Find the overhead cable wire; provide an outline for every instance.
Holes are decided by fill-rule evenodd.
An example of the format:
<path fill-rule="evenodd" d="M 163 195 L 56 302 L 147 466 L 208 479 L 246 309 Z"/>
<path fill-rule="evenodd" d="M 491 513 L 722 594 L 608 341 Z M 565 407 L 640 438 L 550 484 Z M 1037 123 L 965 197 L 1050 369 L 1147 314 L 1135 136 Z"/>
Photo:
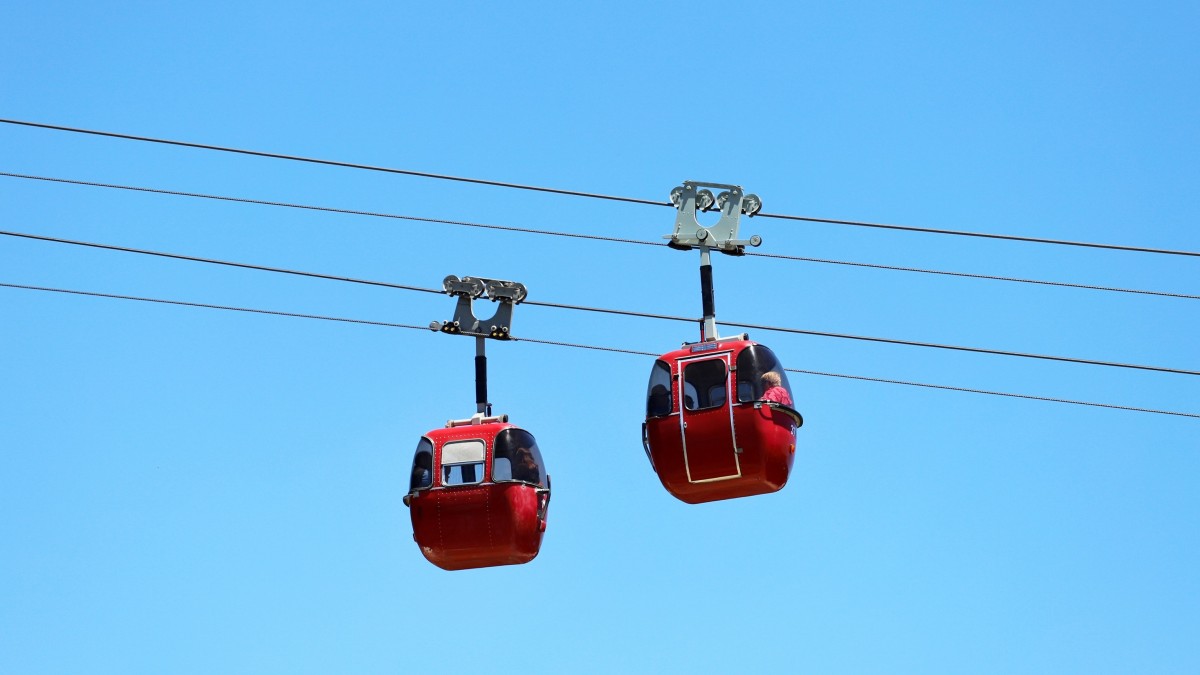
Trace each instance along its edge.
<path fill-rule="evenodd" d="M 269 158 L 411 176 L 515 189 L 649 205 L 670 206 L 669 202 L 608 195 L 603 194 L 466 177 L 332 160 L 207 144 L 80 128 L 11 119 L 0 118 L 1 123 L 129 140 L 231 153 Z"/>
<path fill-rule="evenodd" d="M 0 283 L 0 287 L 49 292 L 82 296 L 136 301 L 161 304 L 269 315 L 369 325 L 393 328 L 399 328 L 429 331 L 429 327 L 397 323 L 337 317 L 232 306 L 164 299 L 47 287 L 6 283 Z"/>
<path fill-rule="evenodd" d="M 1200 295 L 1114 287 L 1011 277 L 898 266 L 805 257 L 755 252 L 746 252 L 745 255 L 759 257 L 875 269 L 948 276 L 954 277 L 1049 286 L 1117 293 L 1136 294 L 1194 300 L 1200 300 Z"/>
<path fill-rule="evenodd" d="M 722 325 L 758 330 L 805 335 L 919 347 L 984 354 L 1071 363 L 1169 373 L 1196 376 L 1200 376 L 1200 371 L 1193 370 L 1106 361 L 1060 356 L 1010 351 L 944 344 L 838 333 L 725 321 L 720 321 Z"/>
<path fill-rule="evenodd" d="M 1180 416 L 1200 419 L 1200 414 L 1165 411 L 1160 410 L 1101 403 L 1014 393 L 915 382 L 911 381 L 842 374 L 808 370 L 785 368 L 787 372 L 845 379 L 925 388 L 1014 398 L 1048 402 L 1069 404 L 1139 412 Z"/>
<path fill-rule="evenodd" d="M 993 349 L 857 335 L 738 322 L 722 320 L 716 322 L 724 326 L 783 333 L 929 348 L 984 354 L 1118 368 L 1122 368 L 1196 376 L 1200 376 L 1200 371 L 1193 370 L 1105 361 Z M 620 310 L 559 303 L 541 302 L 525 300 L 524 304 L 580 311 L 636 316 L 664 320 L 697 323 L 700 319 L 678 316 L 642 313 L 626 310 Z"/>
<path fill-rule="evenodd" d="M 674 207 L 669 201 L 653 200 L 466 177 L 308 157 L 263 151 L 105 131 L 5 118 L 0 118 L 0 123 L 144 142 L 332 166 L 508 188 L 647 205 Z M 784 214 L 758 213 L 759 217 L 880 229 L 1057 245 L 1181 256 L 1200 257 L 1200 252 L 1086 242 L 912 226 Z"/>
<path fill-rule="evenodd" d="M 564 232 L 559 231 L 406 215 L 389 213 L 227 196 L 41 176 L 0 171 L 0 177 L 24 179 L 46 182 L 231 202 L 341 214 L 468 227 L 474 228 L 636 245 L 666 247 L 665 242 Z M 1108 292 L 1145 295 L 1193 300 L 1200 300 L 1200 295 L 1040 280 L 910 267 L 747 251 L 746 256 L 792 261 L 954 277 L 1070 288 Z"/>
<path fill-rule="evenodd" d="M 511 340 L 539 344 L 584 349 L 598 351 L 620 353 L 634 355 L 656 357 L 660 356 L 661 354 L 651 352 L 603 346 L 587 345 L 583 344 L 522 337 L 512 337 Z"/>
<path fill-rule="evenodd" d="M 601 241 L 666 247 L 666 243 L 642 240 L 564 232 L 548 230 L 425 217 L 378 212 L 227 196 L 105 183 L 13 173 L 0 171 L 0 177 L 6 177 L 75 185 L 222 201 L 340 214 L 459 226 L 474 228 Z"/>
<path fill-rule="evenodd" d="M 691 323 L 699 323 L 701 319 L 694 317 L 690 317 L 640 312 L 631 310 L 626 310 L 559 303 L 540 301 L 532 301 L 527 299 L 521 304 L 567 310 L 629 316 L 644 318 Z"/>
<path fill-rule="evenodd" d="M 134 296 L 0 282 L 0 287 L 83 296 L 228 311 L 394 328 L 428 331 L 430 327 L 407 324 L 272 310 Z M 1082 401 L 950 386 L 798 369 L 785 369 L 789 372 L 804 374 L 968 393 L 990 395 L 1064 404 L 1200 419 L 1200 414 Z M 655 357 L 657 353 L 644 351 L 524 337 L 511 337 L 512 341 L 616 353 Z"/>
<path fill-rule="evenodd" d="M 1046 244 L 1123 251 L 1194 257 L 1200 257 L 1200 252 L 1077 241 L 979 232 L 932 228 L 849 220 L 765 213 L 759 213 L 756 217 L 831 224 L 900 231 L 1002 240 L 1030 243 Z"/>
<path fill-rule="evenodd" d="M 151 256 L 245 269 L 366 285 L 395 289 L 438 294 L 442 294 L 443 290 L 386 282 L 310 272 L 253 264 L 206 258 L 175 253 L 149 250 L 33 234 L 0 230 L 0 235 L 33 240 Z"/>
<path fill-rule="evenodd" d="M 1200 376 L 1200 371 L 1173 368 L 1001 350 L 857 335 L 726 321 L 719 321 L 721 325 L 757 330 L 929 348 L 1108 367 Z M 0 230 L 0 236 L 4 236 L 123 252 L 269 272 L 428 293 L 443 294 L 444 290 L 386 282 L 294 270 L 127 247 L 32 234 Z M 693 323 L 698 323 L 700 319 L 678 316 L 550 302 L 525 300 L 523 304 L 543 307 Z"/>

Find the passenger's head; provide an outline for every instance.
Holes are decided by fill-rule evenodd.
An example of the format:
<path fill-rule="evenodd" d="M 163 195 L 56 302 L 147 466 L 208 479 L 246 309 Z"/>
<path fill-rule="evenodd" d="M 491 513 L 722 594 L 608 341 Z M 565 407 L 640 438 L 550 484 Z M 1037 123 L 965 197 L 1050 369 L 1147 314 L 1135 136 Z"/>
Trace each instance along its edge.
<path fill-rule="evenodd" d="M 536 462 L 534 460 L 531 452 L 528 448 L 522 447 L 518 447 L 513 453 L 513 458 L 516 464 L 523 466 L 536 466 Z"/>
<path fill-rule="evenodd" d="M 761 376 L 761 381 L 763 385 L 764 389 L 768 389 L 781 386 L 782 382 L 780 375 L 776 372 L 772 371 L 768 371 Z"/>

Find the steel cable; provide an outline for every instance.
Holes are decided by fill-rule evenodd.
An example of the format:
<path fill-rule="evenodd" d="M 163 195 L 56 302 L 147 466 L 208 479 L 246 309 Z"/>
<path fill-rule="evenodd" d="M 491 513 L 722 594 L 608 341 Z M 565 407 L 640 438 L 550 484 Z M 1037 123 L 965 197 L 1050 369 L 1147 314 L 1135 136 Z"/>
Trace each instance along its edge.
<path fill-rule="evenodd" d="M 82 296 L 145 302 L 149 303 L 230 311 L 266 315 L 425 331 L 430 329 L 426 326 L 302 313 L 173 300 L 9 283 L 0 283 L 0 287 Z M 812 375 L 960 392 L 1007 397 L 1046 402 L 1200 419 L 1200 414 L 1074 400 L 916 382 L 796 369 L 785 369 L 789 372 Z M 659 356 L 652 352 L 523 337 L 512 337 L 512 341 L 642 356 Z"/>
<path fill-rule="evenodd" d="M 0 118 L 0 123 L 120 139 L 208 150 L 245 155 L 356 169 L 539 192 L 656 206 L 674 206 L 669 202 L 515 183 L 363 164 L 216 145 L 97 130 L 4 118 Z M 1200 257 L 1199 252 L 1031 237 L 890 224 L 862 221 L 767 213 L 758 213 L 759 217 L 911 232 L 949 235 L 1012 241 L 1181 256 Z"/>
<path fill-rule="evenodd" d="M 549 230 L 463 221 L 293 203 L 124 185 L 13 173 L 0 171 L 0 176 L 38 181 L 222 201 L 341 214 L 401 220 L 540 235 L 649 246 L 666 247 L 664 242 L 573 233 Z M 929 269 L 766 253 L 749 251 L 746 256 L 852 267 L 1028 284 L 1195 300 L 1200 300 L 1200 295 L 1040 280 Z"/>

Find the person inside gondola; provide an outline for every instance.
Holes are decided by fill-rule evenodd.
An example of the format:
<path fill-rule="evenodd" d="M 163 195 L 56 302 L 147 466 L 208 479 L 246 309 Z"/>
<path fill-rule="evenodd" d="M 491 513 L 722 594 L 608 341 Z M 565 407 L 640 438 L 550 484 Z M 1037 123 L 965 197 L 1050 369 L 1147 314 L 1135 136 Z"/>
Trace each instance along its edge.
<path fill-rule="evenodd" d="M 671 398 L 670 389 L 662 384 L 655 384 L 648 397 L 647 412 L 648 416 L 664 416 L 671 413 Z"/>
<path fill-rule="evenodd" d="M 540 483 L 540 469 L 532 454 L 528 448 L 519 447 L 513 452 L 511 473 L 514 480 L 522 481 L 536 485 Z"/>
<path fill-rule="evenodd" d="M 413 466 L 410 486 L 412 490 L 429 487 L 432 482 L 432 455 L 427 452 L 421 452 L 416 455 L 416 459 Z"/>
<path fill-rule="evenodd" d="M 782 385 L 782 381 L 780 376 L 777 372 L 769 371 L 761 375 L 761 381 L 764 390 L 760 400 L 778 403 L 790 408 L 795 407 L 788 392 Z"/>

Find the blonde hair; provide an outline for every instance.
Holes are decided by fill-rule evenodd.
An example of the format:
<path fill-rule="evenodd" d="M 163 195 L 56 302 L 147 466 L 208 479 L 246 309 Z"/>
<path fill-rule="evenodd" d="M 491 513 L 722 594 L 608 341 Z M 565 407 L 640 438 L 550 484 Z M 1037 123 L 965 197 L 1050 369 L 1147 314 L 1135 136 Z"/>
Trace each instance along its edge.
<path fill-rule="evenodd" d="M 762 375 L 760 379 L 767 388 L 782 386 L 782 381 L 780 375 L 773 371 L 768 371 Z"/>

